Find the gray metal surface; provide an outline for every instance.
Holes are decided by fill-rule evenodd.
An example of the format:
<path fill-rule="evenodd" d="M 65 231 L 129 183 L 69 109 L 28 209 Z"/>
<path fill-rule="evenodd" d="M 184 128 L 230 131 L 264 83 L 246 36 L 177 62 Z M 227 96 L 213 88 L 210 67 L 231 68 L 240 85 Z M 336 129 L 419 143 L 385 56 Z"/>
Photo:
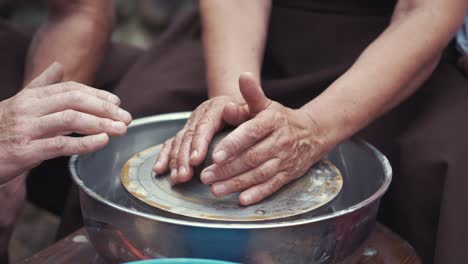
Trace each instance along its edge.
<path fill-rule="evenodd" d="M 177 113 L 146 118 L 134 121 L 126 136 L 112 139 L 107 147 L 95 153 L 71 157 L 70 167 L 73 178 L 80 188 L 80 197 L 84 220 L 91 240 L 102 257 L 112 263 L 116 263 L 144 258 L 171 257 L 197 257 L 236 261 L 244 263 L 330 263 L 342 259 L 352 253 L 368 237 L 374 226 L 380 198 L 388 187 L 391 180 L 391 168 L 386 158 L 370 145 L 358 140 L 349 140 L 339 145 L 326 156 L 341 172 L 343 177 L 343 189 L 335 199 L 325 206 L 307 213 L 287 218 L 257 222 L 226 222 L 197 219 L 177 215 L 145 205 L 125 191 L 120 180 L 120 171 L 125 162 L 136 153 L 162 142 L 176 133 L 183 125 L 189 113 Z"/>
<path fill-rule="evenodd" d="M 168 175 L 156 175 L 152 169 L 156 158 L 162 148 L 161 144 L 138 153 L 126 162 L 122 169 L 121 180 L 125 189 L 135 197 L 149 205 L 172 213 L 201 219 L 227 221 L 263 221 L 293 216 L 313 210 L 326 204 L 338 195 L 342 187 L 342 176 L 336 167 L 326 160 L 319 161 L 306 172 L 304 176 L 290 183 L 263 201 L 249 206 L 240 205 L 238 199 L 238 192 L 219 199 L 213 196 L 210 190 L 210 185 L 206 185 L 198 180 L 199 175 L 195 175 L 191 181 L 173 186 L 170 182 Z"/>

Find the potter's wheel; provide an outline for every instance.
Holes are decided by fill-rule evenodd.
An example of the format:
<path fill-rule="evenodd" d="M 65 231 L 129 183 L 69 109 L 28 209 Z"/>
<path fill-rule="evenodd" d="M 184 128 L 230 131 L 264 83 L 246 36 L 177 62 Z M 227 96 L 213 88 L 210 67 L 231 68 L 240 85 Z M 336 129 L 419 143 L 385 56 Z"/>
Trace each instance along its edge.
<path fill-rule="evenodd" d="M 152 170 L 156 156 L 158 155 L 162 145 L 158 145 L 138 153 L 128 160 L 122 170 L 121 180 L 123 185 L 128 192 L 141 201 L 151 206 L 176 214 L 208 220 L 231 221 L 261 221 L 289 217 L 307 212 L 323 206 L 335 198 L 341 190 L 343 181 L 342 176 L 337 168 L 327 160 L 320 161 L 310 168 L 304 176 L 290 183 L 268 198 L 261 202 L 248 206 L 241 206 L 238 201 L 238 193 L 226 196 L 221 199 L 216 198 L 211 194 L 209 185 L 204 185 L 196 178 L 187 183 L 172 186 L 167 175 L 156 175 Z"/>
<path fill-rule="evenodd" d="M 338 168 L 343 178 L 343 187 L 337 197 L 323 207 L 295 216 L 267 221 L 216 221 L 184 216 L 166 211 L 150 206 L 136 198 L 125 189 L 120 177 L 123 165 L 136 153 L 162 143 L 183 128 L 190 114 L 186 112 L 155 116 L 134 120 L 128 130 L 126 136 L 111 138 L 108 146 L 99 151 L 72 157 L 70 161 L 70 170 L 74 181 L 79 189 L 84 221 L 89 238 L 102 258 L 111 263 L 120 263 L 136 260 L 135 251 L 147 258 L 177 257 L 219 259 L 251 264 L 278 263 L 308 264 L 328 262 L 333 263 L 338 262 L 354 252 L 368 236 L 374 227 L 380 199 L 387 189 L 391 180 L 391 168 L 386 158 L 377 150 L 370 145 L 358 139 L 348 139 L 331 150 L 325 158 Z M 124 245 L 122 249 L 115 245 Z M 154 155 L 150 161 L 156 160 Z"/>

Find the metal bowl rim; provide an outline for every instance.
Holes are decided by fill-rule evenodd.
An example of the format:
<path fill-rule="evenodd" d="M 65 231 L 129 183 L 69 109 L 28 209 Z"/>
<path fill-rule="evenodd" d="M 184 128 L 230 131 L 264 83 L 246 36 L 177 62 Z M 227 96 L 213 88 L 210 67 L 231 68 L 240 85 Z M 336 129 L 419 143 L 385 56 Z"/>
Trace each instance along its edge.
<path fill-rule="evenodd" d="M 69 161 L 69 168 L 73 179 L 82 191 L 96 200 L 112 207 L 120 211 L 141 217 L 166 223 L 180 225 L 195 227 L 212 228 L 227 229 L 225 228 L 238 229 L 260 229 L 284 227 L 288 227 L 320 222 L 349 214 L 371 205 L 379 199 L 385 193 L 389 186 L 392 178 L 392 169 L 388 160 L 383 154 L 370 144 L 360 139 L 353 138 L 349 139 L 374 154 L 381 163 L 385 178 L 383 183 L 375 193 L 359 203 L 347 208 L 331 213 L 306 219 L 298 219 L 290 221 L 281 221 L 273 223 L 263 223 L 259 222 L 255 223 L 228 223 L 215 223 L 203 222 L 194 218 L 193 221 L 181 220 L 135 211 L 116 204 L 107 200 L 86 186 L 83 181 L 79 178 L 75 165 L 79 155 L 72 156 Z M 166 121 L 183 119 L 189 117 L 191 112 L 179 112 L 145 117 L 134 120 L 129 128 L 140 126 L 159 121 Z"/>

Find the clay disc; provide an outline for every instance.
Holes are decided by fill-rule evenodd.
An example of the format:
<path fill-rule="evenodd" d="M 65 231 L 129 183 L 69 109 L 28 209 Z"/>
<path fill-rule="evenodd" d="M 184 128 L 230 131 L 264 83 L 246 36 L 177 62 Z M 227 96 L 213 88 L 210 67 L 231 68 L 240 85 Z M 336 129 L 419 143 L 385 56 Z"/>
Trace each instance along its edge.
<path fill-rule="evenodd" d="M 219 199 L 213 196 L 210 191 L 210 186 L 202 184 L 198 179 L 193 179 L 187 183 L 172 186 L 167 175 L 157 175 L 151 170 L 162 146 L 161 144 L 138 153 L 128 160 L 122 169 L 121 178 L 122 184 L 129 193 L 146 204 L 172 213 L 201 219 L 225 221 L 261 221 L 288 217 L 311 211 L 326 204 L 338 195 L 343 185 L 343 178 L 339 171 L 333 164 L 326 160 L 319 161 L 302 177 L 290 183 L 262 202 L 248 206 L 241 206 L 238 201 L 238 193 L 229 195 Z"/>

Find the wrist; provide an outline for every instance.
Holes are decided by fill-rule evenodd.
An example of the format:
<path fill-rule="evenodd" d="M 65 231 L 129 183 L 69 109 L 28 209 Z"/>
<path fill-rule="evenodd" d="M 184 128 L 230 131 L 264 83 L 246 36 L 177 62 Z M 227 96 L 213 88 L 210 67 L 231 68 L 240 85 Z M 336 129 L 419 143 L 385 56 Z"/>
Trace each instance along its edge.
<path fill-rule="evenodd" d="M 242 73 L 247 72 L 251 72 L 256 78 L 260 84 L 260 75 L 259 70 L 251 70 L 258 68 L 253 66 L 249 67 L 244 67 L 235 69 L 232 67 L 228 69 L 223 65 L 214 65 L 213 63 L 212 67 L 207 66 L 207 71 L 206 76 L 208 92 L 208 97 L 211 98 L 218 96 L 229 96 L 236 100 L 236 102 L 245 103 L 239 88 L 239 78 Z M 235 64 L 242 65 L 249 65 L 246 63 L 237 63 Z"/>
<path fill-rule="evenodd" d="M 237 80 L 230 79 L 232 80 L 214 80 L 210 81 L 210 80 L 207 81 L 208 89 L 208 96 L 210 99 L 215 97 L 224 96 L 230 97 L 233 101 L 240 103 L 241 103 L 245 102 L 240 92 L 238 82 Z"/>
<path fill-rule="evenodd" d="M 299 109 L 304 112 L 308 122 L 312 128 L 312 133 L 320 138 L 324 148 L 330 148 L 338 144 L 344 140 L 350 137 L 358 130 L 352 120 L 345 111 L 336 111 L 336 107 L 323 107 L 319 104 L 315 104 L 314 100 Z"/>

